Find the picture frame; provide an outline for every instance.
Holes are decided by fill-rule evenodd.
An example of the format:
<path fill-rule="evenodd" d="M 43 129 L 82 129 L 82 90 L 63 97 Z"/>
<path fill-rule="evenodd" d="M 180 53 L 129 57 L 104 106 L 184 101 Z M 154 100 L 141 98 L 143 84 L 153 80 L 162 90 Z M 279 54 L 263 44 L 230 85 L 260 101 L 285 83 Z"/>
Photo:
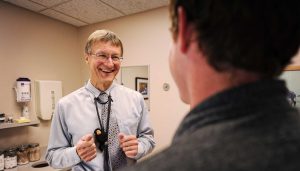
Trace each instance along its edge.
<path fill-rule="evenodd" d="M 149 98 L 149 93 L 148 78 L 139 77 L 135 77 L 135 90 L 141 93 L 143 96 L 145 100 Z"/>

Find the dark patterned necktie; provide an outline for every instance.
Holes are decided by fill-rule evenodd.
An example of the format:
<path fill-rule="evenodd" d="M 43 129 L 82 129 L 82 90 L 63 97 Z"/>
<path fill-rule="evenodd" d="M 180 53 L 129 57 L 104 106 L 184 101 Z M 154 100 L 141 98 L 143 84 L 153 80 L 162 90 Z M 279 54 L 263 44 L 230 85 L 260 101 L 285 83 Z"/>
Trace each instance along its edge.
<path fill-rule="evenodd" d="M 127 162 L 126 161 L 126 156 L 125 154 L 120 147 L 118 137 L 119 132 L 119 128 L 116 117 L 111 111 L 110 113 L 109 122 L 108 141 L 108 145 L 109 157 L 111 162 L 112 170 L 115 170 L 122 167 L 126 166 Z M 99 99 L 103 102 L 108 102 L 102 105 L 102 112 L 101 117 L 104 129 L 107 131 L 106 125 L 107 125 L 108 108 L 109 104 L 108 100 L 108 96 L 105 92 L 101 92 L 99 96 Z"/>

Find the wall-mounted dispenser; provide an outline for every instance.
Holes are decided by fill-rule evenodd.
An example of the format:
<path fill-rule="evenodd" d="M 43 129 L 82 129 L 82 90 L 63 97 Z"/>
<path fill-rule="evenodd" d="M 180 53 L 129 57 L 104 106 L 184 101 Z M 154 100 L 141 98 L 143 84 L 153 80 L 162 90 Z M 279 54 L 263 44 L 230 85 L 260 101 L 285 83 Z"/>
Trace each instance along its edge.
<path fill-rule="evenodd" d="M 62 82 L 60 81 L 37 80 L 36 80 L 35 82 L 36 96 L 36 109 L 37 115 L 40 119 L 45 120 L 51 120 L 52 116 L 54 112 L 55 106 L 57 102 L 62 96 Z"/>
<path fill-rule="evenodd" d="M 14 87 L 16 94 L 16 101 L 21 104 L 22 108 L 22 111 L 20 119 L 16 121 L 21 123 L 24 122 L 30 122 L 29 117 L 29 103 L 31 99 L 31 81 L 29 78 L 21 77 L 16 80 L 16 86 Z"/>
<path fill-rule="evenodd" d="M 31 98 L 30 88 L 31 86 L 30 87 L 31 82 L 29 78 L 28 78 L 21 77 L 16 80 L 16 85 L 15 89 L 16 93 L 16 98 L 17 102 L 29 102 Z"/>

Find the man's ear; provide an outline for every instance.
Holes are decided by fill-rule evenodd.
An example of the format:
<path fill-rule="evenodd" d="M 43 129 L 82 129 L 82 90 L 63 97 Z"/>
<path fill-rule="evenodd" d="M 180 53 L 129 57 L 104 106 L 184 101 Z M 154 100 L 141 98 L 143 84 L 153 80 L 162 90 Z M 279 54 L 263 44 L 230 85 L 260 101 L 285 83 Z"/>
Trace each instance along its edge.
<path fill-rule="evenodd" d="M 89 55 L 85 53 L 84 57 L 85 59 L 86 64 L 88 64 L 88 61 L 89 57 L 88 59 Z"/>
<path fill-rule="evenodd" d="M 180 47 L 180 49 L 182 53 L 186 53 L 186 52 L 188 49 L 190 42 L 193 38 L 192 39 L 193 33 L 193 29 L 192 25 L 187 23 L 187 18 L 185 9 L 181 7 L 179 7 L 178 10 L 178 39 Z"/>

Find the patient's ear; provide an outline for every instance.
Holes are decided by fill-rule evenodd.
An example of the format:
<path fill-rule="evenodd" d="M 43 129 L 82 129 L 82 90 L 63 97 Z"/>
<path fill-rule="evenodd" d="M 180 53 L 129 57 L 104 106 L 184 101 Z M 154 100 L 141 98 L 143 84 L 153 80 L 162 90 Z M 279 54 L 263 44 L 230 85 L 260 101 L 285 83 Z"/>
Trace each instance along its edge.
<path fill-rule="evenodd" d="M 193 25 L 188 23 L 187 22 L 187 18 L 185 9 L 181 7 L 179 7 L 178 10 L 178 40 L 177 38 L 179 45 L 180 43 L 180 49 L 182 53 L 186 53 L 187 50 L 189 46 L 191 41 L 193 40 L 194 32 Z"/>

